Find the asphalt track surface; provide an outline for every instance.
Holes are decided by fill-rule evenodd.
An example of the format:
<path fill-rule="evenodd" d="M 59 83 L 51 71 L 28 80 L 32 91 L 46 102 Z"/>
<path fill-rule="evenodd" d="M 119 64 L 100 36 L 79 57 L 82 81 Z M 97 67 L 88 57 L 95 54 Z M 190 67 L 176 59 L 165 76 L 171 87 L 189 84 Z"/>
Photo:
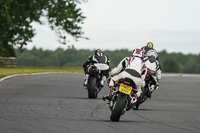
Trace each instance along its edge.
<path fill-rule="evenodd" d="M 163 77 L 160 81 L 160 88 L 153 93 L 152 98 L 147 101 L 142 105 L 141 105 L 139 110 L 132 110 L 125 113 L 121 118 L 119 122 L 111 122 L 109 118 L 110 116 L 110 112 L 107 103 L 101 100 L 101 97 L 108 92 L 108 87 L 105 87 L 99 94 L 97 99 L 88 99 L 86 89 L 82 86 L 84 75 L 81 73 L 51 73 L 53 74 L 30 75 L 17 76 L 4 80 L 0 82 L 0 133 L 124 133 L 200 133 L 200 77 L 187 77 L 175 76 L 173 77 L 169 76 Z"/>

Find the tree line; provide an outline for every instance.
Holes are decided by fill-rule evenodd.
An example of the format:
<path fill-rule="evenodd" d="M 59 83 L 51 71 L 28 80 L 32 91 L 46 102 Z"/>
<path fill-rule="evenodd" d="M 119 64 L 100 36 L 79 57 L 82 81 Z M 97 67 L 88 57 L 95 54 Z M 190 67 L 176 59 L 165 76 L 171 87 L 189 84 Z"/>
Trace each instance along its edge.
<path fill-rule="evenodd" d="M 34 48 L 30 50 L 26 49 L 23 49 L 23 52 L 18 51 L 20 50 L 15 50 L 18 61 L 18 66 L 40 66 L 63 67 L 82 67 L 83 63 L 87 60 L 90 55 L 94 53 L 94 50 L 89 50 L 83 49 L 77 50 L 72 46 L 65 50 L 60 48 L 59 48 L 53 51 Z M 180 53 L 169 53 L 164 50 L 160 52 L 158 52 L 159 57 L 159 61 L 162 67 L 162 71 L 164 72 L 171 73 L 200 73 L 200 53 L 199 55 L 187 54 L 187 55 Z M 111 68 L 113 68 L 118 65 L 118 64 L 124 57 L 129 56 L 131 55 L 131 51 L 130 51 L 126 49 L 122 49 L 120 50 L 116 50 L 112 51 L 108 50 L 103 51 L 105 55 L 107 55 L 110 60 L 110 64 Z"/>

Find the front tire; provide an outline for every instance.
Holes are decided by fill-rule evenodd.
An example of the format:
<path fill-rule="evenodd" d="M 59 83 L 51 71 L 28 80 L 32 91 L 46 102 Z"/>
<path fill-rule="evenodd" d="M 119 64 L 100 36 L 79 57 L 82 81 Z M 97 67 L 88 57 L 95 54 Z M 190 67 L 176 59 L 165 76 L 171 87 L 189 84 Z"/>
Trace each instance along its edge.
<path fill-rule="evenodd" d="M 136 110 L 138 110 L 140 105 L 147 100 L 147 95 L 146 97 L 143 93 L 142 96 L 139 97 L 137 101 L 135 107 L 136 105 Z"/>
<path fill-rule="evenodd" d="M 88 87 L 88 98 L 95 99 L 93 98 L 97 98 L 97 90 L 95 89 L 96 85 L 96 83 L 97 79 L 95 77 L 91 77 L 89 78 Z"/>
<path fill-rule="evenodd" d="M 120 118 L 122 114 L 125 107 L 127 97 L 128 96 L 122 93 L 119 93 L 117 97 L 116 102 L 114 104 L 110 118 L 111 121 L 119 121 Z"/>
<path fill-rule="evenodd" d="M 141 99 L 143 98 L 139 97 L 135 105 L 136 108 L 134 109 L 138 110 L 141 103 Z"/>

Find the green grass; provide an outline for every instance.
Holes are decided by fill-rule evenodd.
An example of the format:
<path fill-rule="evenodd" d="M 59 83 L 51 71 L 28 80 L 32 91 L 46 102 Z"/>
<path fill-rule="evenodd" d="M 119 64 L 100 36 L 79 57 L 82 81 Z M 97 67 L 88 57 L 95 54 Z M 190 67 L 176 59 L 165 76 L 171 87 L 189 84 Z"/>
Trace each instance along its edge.
<path fill-rule="evenodd" d="M 17 74 L 28 74 L 32 73 L 47 72 L 83 72 L 83 68 L 79 67 L 0 67 L 0 78 L 2 78 L 10 75 Z"/>

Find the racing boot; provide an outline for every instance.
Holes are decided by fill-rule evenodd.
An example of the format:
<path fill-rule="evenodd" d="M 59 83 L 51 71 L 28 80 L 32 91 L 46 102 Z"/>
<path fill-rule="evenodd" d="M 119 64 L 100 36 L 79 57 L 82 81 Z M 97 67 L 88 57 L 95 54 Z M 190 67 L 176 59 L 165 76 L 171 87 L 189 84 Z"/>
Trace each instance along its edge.
<path fill-rule="evenodd" d="M 137 109 L 136 104 L 138 97 L 138 95 L 136 94 L 135 96 L 131 97 L 131 99 L 129 107 L 127 111 L 131 109 L 133 110 L 137 110 L 136 107 Z"/>
<path fill-rule="evenodd" d="M 111 100 L 113 96 L 112 92 L 113 86 L 111 86 L 110 89 L 109 94 L 103 96 L 102 98 L 105 102 L 105 100 L 111 101 Z"/>
<path fill-rule="evenodd" d="M 113 96 L 111 92 L 108 94 L 103 96 L 102 98 L 105 102 L 105 100 L 111 101 L 111 100 Z"/>
<path fill-rule="evenodd" d="M 153 84 L 150 86 L 150 89 L 148 93 L 147 92 L 147 97 L 150 98 L 151 98 L 151 95 L 154 90 L 158 88 L 158 85 L 156 84 L 157 85 Z"/>
<path fill-rule="evenodd" d="M 153 92 L 155 89 L 155 85 L 153 83 L 150 87 L 150 92 Z"/>
<path fill-rule="evenodd" d="M 85 78 L 83 85 L 86 86 L 88 84 L 89 74 L 87 74 L 86 73 Z"/>
<path fill-rule="evenodd" d="M 102 88 L 104 85 L 105 80 L 106 82 L 106 76 L 103 76 L 101 81 L 100 84 Z"/>

